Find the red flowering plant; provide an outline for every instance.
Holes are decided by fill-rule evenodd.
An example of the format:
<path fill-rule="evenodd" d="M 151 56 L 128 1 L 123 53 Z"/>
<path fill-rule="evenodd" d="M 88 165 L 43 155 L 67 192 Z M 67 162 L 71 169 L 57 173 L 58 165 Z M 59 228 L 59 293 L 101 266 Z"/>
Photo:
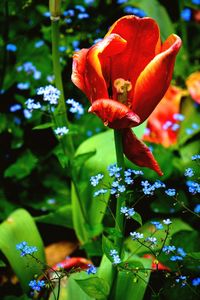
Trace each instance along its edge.
<path fill-rule="evenodd" d="M 112 25 L 104 38 L 89 49 L 83 49 L 75 53 L 73 59 L 73 67 L 72 80 L 76 86 L 82 90 L 90 100 L 91 104 L 89 112 L 94 113 L 101 118 L 103 122 L 111 128 L 121 130 L 123 143 L 123 151 L 127 158 L 137 165 L 154 169 L 159 175 L 163 174 L 148 147 L 135 136 L 130 128 L 137 126 L 144 122 L 151 114 L 164 95 L 168 88 L 171 80 L 176 56 L 181 46 L 181 39 L 175 34 L 170 35 L 163 44 L 161 42 L 159 28 L 155 21 L 150 18 L 139 18 L 132 15 L 123 17 L 118 20 Z"/>

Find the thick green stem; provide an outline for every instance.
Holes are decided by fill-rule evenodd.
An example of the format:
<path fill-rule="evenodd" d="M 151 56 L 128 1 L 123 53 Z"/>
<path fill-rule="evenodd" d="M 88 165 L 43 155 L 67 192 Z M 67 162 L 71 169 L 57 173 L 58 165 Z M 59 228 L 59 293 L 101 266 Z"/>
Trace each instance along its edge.
<path fill-rule="evenodd" d="M 54 113 L 54 115 L 56 122 L 56 126 L 69 126 L 69 122 L 67 117 L 65 100 L 64 95 L 62 80 L 61 73 L 60 59 L 59 50 L 59 19 L 54 19 L 51 21 L 52 35 L 52 52 L 53 68 L 55 79 L 55 83 L 56 87 L 61 93 L 59 100 L 58 106 Z M 73 156 L 74 152 L 74 148 L 73 144 L 72 137 L 71 135 L 66 135 L 62 137 L 62 143 L 64 144 L 65 154 L 67 154 L 71 159 Z"/>
<path fill-rule="evenodd" d="M 124 196 L 120 196 L 117 198 L 116 215 L 115 227 L 119 232 L 120 230 L 120 234 L 119 238 L 118 235 L 115 240 L 116 245 L 119 250 L 119 256 L 121 253 L 122 245 L 123 241 L 124 225 L 124 216 L 120 211 L 122 205 L 123 207 L 124 201 Z M 122 134 L 121 130 L 114 130 L 114 136 L 116 153 L 117 165 L 118 167 L 122 168 L 122 174 L 124 174 L 125 167 L 123 150 L 122 141 Z"/>

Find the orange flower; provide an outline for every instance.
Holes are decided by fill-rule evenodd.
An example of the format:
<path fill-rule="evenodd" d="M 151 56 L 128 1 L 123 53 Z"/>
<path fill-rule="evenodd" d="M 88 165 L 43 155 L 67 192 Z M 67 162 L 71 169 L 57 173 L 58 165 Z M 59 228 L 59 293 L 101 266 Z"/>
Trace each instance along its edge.
<path fill-rule="evenodd" d="M 188 89 L 190 95 L 199 105 L 200 103 L 200 72 L 195 72 L 191 74 L 186 80 L 186 85 Z"/>
<path fill-rule="evenodd" d="M 145 141 L 154 143 L 161 144 L 165 147 L 169 147 L 177 142 L 178 129 L 179 125 L 176 120 L 175 115 L 180 113 L 180 107 L 181 97 L 187 94 L 187 92 L 180 88 L 175 86 L 170 86 L 163 98 L 156 108 L 150 116 L 147 123 L 147 133 L 144 134 L 143 139 Z M 165 125 L 169 124 L 169 126 Z"/>
<path fill-rule="evenodd" d="M 169 86 L 172 76 L 176 56 L 181 46 L 181 39 L 172 33 L 162 45 L 160 37 L 160 32 L 157 24 L 152 18 L 139 18 L 132 15 L 123 17 L 116 21 L 110 28 L 104 39 L 97 43 L 89 49 L 83 49 L 74 54 L 73 63 L 72 82 L 84 92 L 92 104 L 88 111 L 96 114 L 101 118 L 105 125 L 115 129 L 121 129 L 123 137 L 123 150 L 128 159 L 140 166 L 151 168 L 161 175 L 162 173 L 156 161 L 146 145 L 135 137 L 130 128 L 137 126 L 146 120 L 161 100 Z"/>

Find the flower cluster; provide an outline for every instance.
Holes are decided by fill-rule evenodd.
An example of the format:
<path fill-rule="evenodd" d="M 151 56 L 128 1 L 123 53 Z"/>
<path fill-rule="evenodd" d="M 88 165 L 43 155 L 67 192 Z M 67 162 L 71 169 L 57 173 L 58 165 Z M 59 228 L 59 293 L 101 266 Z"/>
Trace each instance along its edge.
<path fill-rule="evenodd" d="M 121 207 L 120 212 L 125 215 L 126 218 L 129 219 L 135 214 L 135 212 L 134 208 L 127 208 L 126 206 L 122 206 L 124 207 Z"/>
<path fill-rule="evenodd" d="M 177 283 L 181 283 L 181 287 L 185 286 L 187 282 L 186 281 L 187 277 L 186 279 L 186 276 L 180 275 L 182 276 L 179 276 L 176 280 Z"/>
<path fill-rule="evenodd" d="M 36 281 L 37 280 L 31 280 L 29 283 L 29 285 L 31 288 L 32 289 L 35 291 L 40 292 L 43 287 L 45 286 L 45 282 L 44 280 L 40 280 Z"/>
<path fill-rule="evenodd" d="M 104 176 L 103 174 L 98 174 L 95 176 L 91 176 L 90 181 L 91 185 L 95 187 L 96 186 L 99 184 L 100 180 L 102 180 Z"/>
<path fill-rule="evenodd" d="M 69 129 L 65 126 L 61 127 L 57 127 L 56 129 L 54 129 L 55 134 L 60 137 L 63 137 L 61 136 L 66 135 L 69 131 Z"/>
<path fill-rule="evenodd" d="M 20 256 L 23 256 L 21 257 L 35 253 L 38 250 L 37 247 L 33 246 L 28 246 L 27 242 L 24 241 L 16 245 L 16 249 L 20 251 L 21 251 Z"/>
<path fill-rule="evenodd" d="M 84 110 L 82 104 L 81 104 L 73 99 L 69 99 L 65 102 L 70 105 L 71 105 L 71 106 L 69 110 L 72 113 L 77 115 L 78 116 L 79 116 L 84 114 Z"/>
<path fill-rule="evenodd" d="M 121 259 L 120 258 L 117 250 L 113 249 L 114 250 L 110 250 L 110 256 L 112 257 L 113 261 L 113 263 L 114 265 L 119 264 L 121 263 Z"/>
<path fill-rule="evenodd" d="M 186 182 L 187 188 L 188 186 L 188 191 L 192 194 L 194 195 L 198 193 L 199 195 L 200 191 L 200 184 L 194 181 L 189 180 L 189 181 Z"/>
<path fill-rule="evenodd" d="M 193 177 L 194 176 L 194 172 L 192 168 L 187 168 L 185 171 L 184 175 L 187 177 Z"/>
<path fill-rule="evenodd" d="M 24 64 L 17 67 L 17 71 L 19 72 L 23 71 L 27 73 L 28 74 L 32 74 L 34 79 L 37 80 L 39 80 L 41 77 L 41 72 L 37 70 L 35 66 L 34 66 L 32 62 L 25 62 Z"/>
<path fill-rule="evenodd" d="M 95 266 L 91 264 L 88 264 L 88 269 L 86 271 L 88 275 L 92 274 L 96 274 L 97 270 Z"/>
<path fill-rule="evenodd" d="M 35 102 L 35 100 L 30 98 L 25 102 L 26 105 L 28 110 L 32 112 L 33 110 L 37 109 L 41 109 L 41 104 L 39 102 Z"/>
<path fill-rule="evenodd" d="M 153 195 L 155 190 L 160 188 L 164 188 L 166 187 L 164 183 L 162 181 L 158 180 L 157 180 L 152 184 L 147 180 L 143 181 L 141 181 L 141 186 L 142 184 L 143 188 L 142 190 L 145 195 Z"/>
<path fill-rule="evenodd" d="M 176 195 L 176 190 L 173 188 L 165 190 L 165 192 L 168 196 L 172 197 Z"/>
<path fill-rule="evenodd" d="M 181 247 L 176 248 L 174 245 L 165 245 L 162 250 L 165 254 L 170 254 L 171 252 L 175 255 L 172 255 L 170 258 L 171 261 L 179 261 L 183 260 L 183 259 L 186 255 L 186 254 L 183 248 Z"/>
<path fill-rule="evenodd" d="M 47 86 L 38 88 L 37 91 L 37 95 L 43 95 L 43 100 L 48 102 L 52 105 L 56 105 L 58 103 L 58 99 L 59 99 L 61 93 L 58 89 L 51 85 L 49 85 Z"/>

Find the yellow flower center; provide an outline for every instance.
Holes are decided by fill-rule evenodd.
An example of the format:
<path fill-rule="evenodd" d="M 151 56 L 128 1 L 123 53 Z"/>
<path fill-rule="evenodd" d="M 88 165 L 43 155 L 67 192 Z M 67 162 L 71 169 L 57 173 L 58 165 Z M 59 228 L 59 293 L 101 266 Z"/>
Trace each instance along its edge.
<path fill-rule="evenodd" d="M 118 96 L 118 101 L 120 101 L 122 103 L 126 103 L 127 101 L 127 93 L 132 89 L 132 85 L 130 81 L 126 80 L 123 79 L 123 78 L 119 78 L 114 81 L 114 86 L 117 92 Z"/>

